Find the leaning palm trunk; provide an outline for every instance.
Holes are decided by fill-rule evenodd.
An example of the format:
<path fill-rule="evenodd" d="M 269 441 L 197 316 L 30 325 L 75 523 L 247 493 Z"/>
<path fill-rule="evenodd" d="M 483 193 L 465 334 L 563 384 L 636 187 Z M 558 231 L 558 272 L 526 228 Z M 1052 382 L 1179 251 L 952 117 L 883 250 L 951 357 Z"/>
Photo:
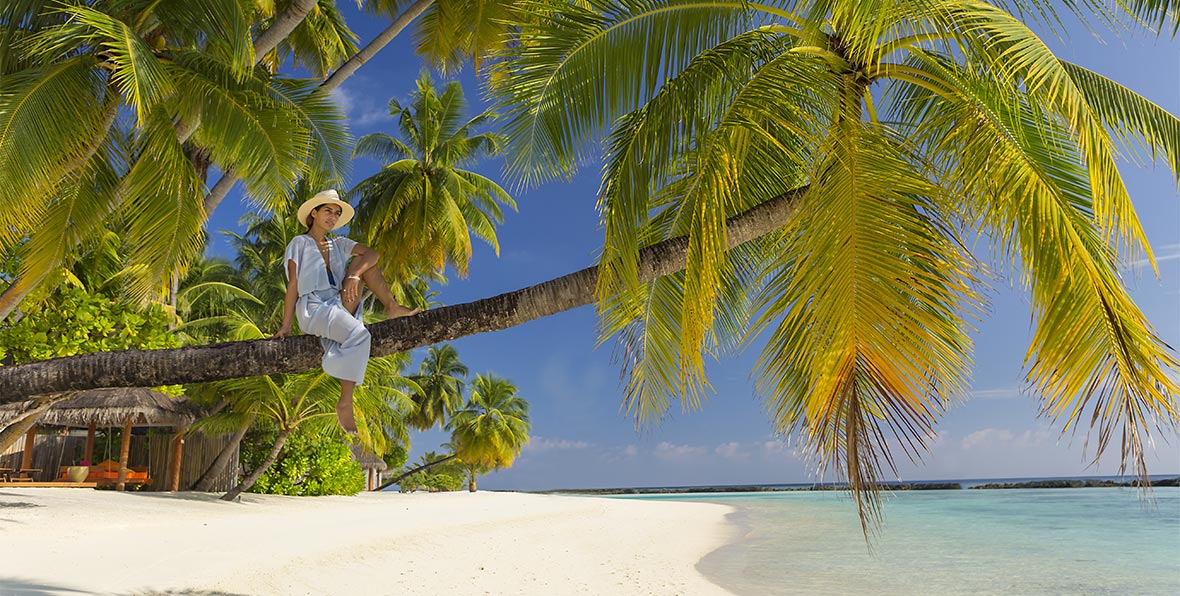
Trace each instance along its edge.
<path fill-rule="evenodd" d="M 217 478 L 222 477 L 234 454 L 238 453 L 241 441 L 256 417 L 251 415 L 234 433 L 228 442 L 194 486 L 193 490 L 200 492 L 209 492 Z"/>
<path fill-rule="evenodd" d="M 325 93 L 335 90 L 404 30 L 413 20 L 420 16 L 435 0 L 418 0 L 395 19 L 393 23 L 331 75 L 320 85 L 320 89 Z M 210 215 L 228 194 L 239 179 L 232 173 L 227 171 L 209 192 L 203 204 L 204 211 Z"/>
<path fill-rule="evenodd" d="M 54 395 L 39 399 L 17 419 L 11 423 L 0 432 L 0 452 L 4 451 L 29 430 L 43 413 L 49 409 L 52 404 L 65 399 L 69 395 Z"/>
<path fill-rule="evenodd" d="M 455 459 L 457 456 L 454 454 L 422 465 L 403 473 L 379 486 L 378 491 L 382 490 L 391 485 L 398 484 L 403 480 L 408 477 L 419 472 L 424 471 L 432 467 Z"/>
<path fill-rule="evenodd" d="M 265 459 L 238 485 L 221 497 L 221 500 L 230 501 L 234 501 L 241 493 L 250 489 L 267 469 L 273 464 L 286 441 L 293 429 L 285 429 L 280 431 L 275 443 Z"/>
<path fill-rule="evenodd" d="M 468 470 L 469 480 L 469 492 L 473 493 L 477 492 L 477 479 L 475 471 L 471 469 Z"/>
<path fill-rule="evenodd" d="M 270 339 L 235 342 L 161 350 L 101 352 L 0 368 L 0 404 L 21 401 L 33 394 L 105 387 L 137 387 L 204 382 L 252 376 L 310 370 L 320 366 L 322 351 L 318 338 L 306 335 L 279 340 Z M 372 356 L 383 356 L 479 333 L 502 330 L 593 302 L 598 269 L 591 267 L 534 286 L 469 303 L 440 308 L 413 317 L 390 320 L 372 326 Z M 732 248 L 784 227 L 794 214 L 797 198 L 807 191 L 805 187 L 792 190 L 726 221 L 728 246 Z M 639 281 L 646 282 L 684 269 L 688 242 L 686 237 L 676 237 L 645 248 L 640 252 Z"/>

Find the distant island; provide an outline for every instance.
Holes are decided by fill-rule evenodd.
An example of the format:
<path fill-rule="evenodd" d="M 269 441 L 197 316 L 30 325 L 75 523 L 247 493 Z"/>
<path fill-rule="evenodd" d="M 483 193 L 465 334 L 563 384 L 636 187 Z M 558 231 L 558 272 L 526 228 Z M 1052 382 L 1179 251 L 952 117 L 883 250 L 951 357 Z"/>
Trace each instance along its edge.
<path fill-rule="evenodd" d="M 847 484 L 817 484 L 813 485 L 735 485 L 692 487 L 643 487 L 576 489 L 559 489 L 535 492 L 544 494 L 595 495 L 650 495 L 719 493 L 841 491 L 850 489 Z M 1153 487 L 1180 487 L 1180 476 L 1143 482 L 1139 480 L 1123 481 L 1100 479 L 1044 479 L 1015 482 L 996 482 L 971 485 L 966 489 L 1035 489 L 1058 488 L 1125 487 L 1137 488 L 1146 485 Z M 888 491 L 944 490 L 964 490 L 963 482 L 914 482 L 910 483 L 885 483 L 881 486 Z"/>
<path fill-rule="evenodd" d="M 1180 486 L 1180 477 L 1144 481 L 1138 480 L 1122 482 L 1107 480 L 1085 479 L 1071 479 L 1037 480 L 1023 482 L 982 484 L 969 487 L 971 489 L 1013 489 L 1036 488 L 1078 488 L 1101 487 L 1141 487 L 1145 485 L 1153 487 L 1175 487 Z"/>

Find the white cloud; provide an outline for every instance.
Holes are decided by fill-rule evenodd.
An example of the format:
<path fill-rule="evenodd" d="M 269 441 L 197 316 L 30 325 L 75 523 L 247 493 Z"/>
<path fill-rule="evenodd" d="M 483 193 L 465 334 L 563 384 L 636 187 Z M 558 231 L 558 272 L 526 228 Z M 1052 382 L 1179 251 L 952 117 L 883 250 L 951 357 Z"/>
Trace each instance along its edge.
<path fill-rule="evenodd" d="M 1180 244 L 1170 244 L 1161 246 L 1155 247 L 1154 251 L 1156 262 L 1159 263 L 1180 259 Z M 1150 265 L 1150 261 L 1145 258 L 1132 261 L 1131 265 L 1137 267 Z"/>
<path fill-rule="evenodd" d="M 970 391 L 970 396 L 975 399 L 996 400 L 1003 400 L 1021 398 L 1021 388 L 1014 386 L 989 389 L 976 390 Z"/>
<path fill-rule="evenodd" d="M 707 454 L 707 449 L 699 446 L 683 445 L 679 445 L 665 441 L 658 444 L 655 450 L 655 454 L 659 459 L 679 461 L 699 459 Z"/>
<path fill-rule="evenodd" d="M 579 441 L 563 439 L 559 439 L 537 436 L 533 436 L 524 449 L 531 451 L 563 450 L 580 449 L 587 449 L 593 445 L 584 441 Z"/>
<path fill-rule="evenodd" d="M 773 439 L 761 443 L 761 452 L 764 459 L 805 459 L 805 451 L 800 445 L 792 445 L 791 440 Z"/>
<path fill-rule="evenodd" d="M 742 461 L 749 460 L 750 454 L 741 449 L 739 442 L 727 442 L 719 445 L 714 449 L 714 453 L 724 458 L 733 460 Z"/>
<path fill-rule="evenodd" d="M 381 105 L 371 97 L 363 95 L 359 96 L 341 87 L 333 90 L 332 95 L 353 128 L 366 126 L 390 119 L 387 106 Z"/>
<path fill-rule="evenodd" d="M 1006 443 L 1012 441 L 1014 437 L 1012 432 L 1004 429 L 990 428 L 986 428 L 972 433 L 968 435 L 962 440 L 961 445 L 962 449 L 967 450 L 971 449 L 977 446 L 990 446 L 999 443 Z"/>

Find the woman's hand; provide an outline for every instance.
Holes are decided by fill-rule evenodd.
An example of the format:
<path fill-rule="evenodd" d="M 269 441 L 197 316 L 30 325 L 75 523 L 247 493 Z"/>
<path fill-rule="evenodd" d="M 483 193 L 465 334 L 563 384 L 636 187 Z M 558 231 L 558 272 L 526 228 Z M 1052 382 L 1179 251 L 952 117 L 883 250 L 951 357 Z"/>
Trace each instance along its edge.
<path fill-rule="evenodd" d="M 290 336 L 291 330 L 291 324 L 284 324 L 271 338 L 286 338 Z"/>
<path fill-rule="evenodd" d="M 345 278 L 345 279 L 342 285 L 341 295 L 342 301 L 347 302 L 355 301 L 359 300 L 360 296 L 361 281 L 358 276 L 350 275 Z"/>

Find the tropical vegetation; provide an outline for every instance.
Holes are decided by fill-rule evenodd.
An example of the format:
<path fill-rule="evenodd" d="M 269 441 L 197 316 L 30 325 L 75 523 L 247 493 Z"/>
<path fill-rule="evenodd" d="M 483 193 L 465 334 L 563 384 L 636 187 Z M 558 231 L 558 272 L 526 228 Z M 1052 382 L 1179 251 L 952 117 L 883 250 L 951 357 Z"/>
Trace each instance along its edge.
<path fill-rule="evenodd" d="M 595 293 L 606 333 L 617 335 L 627 363 L 626 408 L 641 421 L 659 420 L 675 399 L 694 409 L 707 387 L 705 357 L 765 338 L 753 375 L 777 433 L 799 437 L 821 467 L 849 481 L 864 521 L 878 514 L 877 483 L 893 469 L 897 451 L 917 460 L 928 449 L 939 417 L 969 387 L 972 321 L 986 309 L 986 288 L 1015 279 L 1028 293 L 1035 332 L 1027 356 L 1027 380 L 1046 414 L 1068 430 L 1087 425 L 1097 434 L 1096 457 L 1121 436 L 1122 466 L 1146 475 L 1143 446 L 1157 425 L 1176 429 L 1179 362 L 1130 297 L 1122 279 L 1129 262 L 1155 261 L 1115 162 L 1123 147 L 1170 167 L 1180 181 L 1180 120 L 1112 80 L 1056 56 L 1017 14 L 1052 30 L 1060 21 L 1048 2 L 1013 2 L 1015 12 L 974 0 L 705 2 L 677 0 L 591 0 L 570 5 L 527 26 L 491 80 L 510 142 L 508 171 L 530 184 L 567 176 L 593 151 L 596 134 L 610 134 L 599 204 L 605 234 Z M 728 241 L 728 221 L 776 200 L 790 202 L 789 212 L 766 237 L 734 248 Z M 688 238 L 684 271 L 646 282 L 639 279 L 640 250 L 677 237 Z M 1133 4 L 1158 26 L 1176 10 L 1161 3 Z M 1118 12 L 1089 3 L 1101 19 L 1118 19 Z M 623 56 L 640 68 L 618 68 Z"/>
<path fill-rule="evenodd" d="M 606 164 L 599 204 L 605 241 L 598 266 L 518 293 L 421 315 L 414 325 L 395 320 L 375 326 L 374 355 L 388 354 L 597 302 L 606 334 L 617 337 L 626 357 L 626 410 L 643 422 L 658 421 L 676 401 L 692 409 L 708 389 L 704 360 L 765 339 L 754 375 L 777 432 L 798 436 L 823 468 L 849 480 L 866 524 L 878 513 L 877 485 L 899 454 L 920 459 L 947 404 L 964 393 L 971 362 L 970 323 L 985 309 L 988 287 L 1015 282 L 1027 292 L 1034 332 L 1026 357 L 1029 387 L 1064 430 L 1096 433 L 1095 458 L 1119 440 L 1123 466 L 1145 476 L 1143 447 L 1156 429 L 1176 430 L 1179 361 L 1130 298 L 1124 279 L 1129 263 L 1155 261 L 1115 161 L 1121 152 L 1169 167 L 1180 181 L 1180 119 L 1106 77 L 1054 55 L 1028 24 L 1059 34 L 1063 15 L 1043 0 L 1012 1 L 1000 7 L 973 0 L 847 1 L 548 0 L 456 3 L 454 7 L 504 10 L 516 25 L 504 36 L 505 19 L 460 19 L 430 0 L 368 2 L 372 9 L 400 15 L 390 30 L 421 16 L 422 49 L 450 66 L 463 55 L 476 55 L 505 124 L 508 177 L 526 186 L 571 176 L 606 138 Z M 8 82 L 0 95 L 0 202 L 14 218 L 0 234 L 0 253 L 18 253 L 21 270 L 0 302 L 5 315 L 32 286 L 119 210 L 127 211 L 137 296 L 191 262 L 220 181 L 204 198 L 203 162 L 245 178 L 252 199 L 277 208 L 298 179 L 326 180 L 346 166 L 338 117 L 324 94 L 344 67 L 318 87 L 251 68 L 250 33 L 271 21 L 252 19 L 229 0 L 43 4 L 31 0 L 6 6 L 0 67 Z M 276 346 L 255 342 L 234 346 L 237 363 L 212 372 L 200 350 L 94 356 L 133 385 L 292 372 L 317 366 L 311 345 L 294 338 Z M 1063 4 L 1092 27 L 1123 23 L 1175 37 L 1180 20 L 1175 1 Z M 86 385 L 88 372 L 56 362 L 53 377 L 0 368 L 0 401 L 16 400 L 59 384 Z M 293 119 L 302 125 L 281 131 L 241 124 L 261 114 Z M 257 98 L 240 110 L 233 98 Z"/>
<path fill-rule="evenodd" d="M 346 445 L 333 437 L 299 431 L 289 437 L 276 460 L 262 474 L 252 488 L 250 492 L 299 496 L 348 495 L 357 494 L 366 488 L 361 468 Z M 251 470 L 259 468 L 274 442 L 274 432 L 258 432 L 243 444 L 243 467 Z"/>
<path fill-rule="evenodd" d="M 474 131 L 496 117 L 490 110 L 464 121 L 467 104 L 459 82 L 449 82 L 439 94 L 429 73 L 423 72 L 406 107 L 395 98 L 389 101 L 389 115 L 397 121 L 401 139 L 382 133 L 367 134 L 359 139 L 352 155 L 372 158 L 385 164 L 379 172 L 360 182 L 348 195 L 356 200 L 358 238 L 384 255 L 381 264 L 389 279 L 405 279 L 422 271 L 434 270 L 441 273 L 448 264 L 465 277 L 472 252 L 471 233 L 484 240 L 499 252 L 495 226 L 503 221 L 501 204 L 516 209 L 515 201 L 495 181 L 459 167 L 500 154 L 504 148 L 503 135 Z"/>

